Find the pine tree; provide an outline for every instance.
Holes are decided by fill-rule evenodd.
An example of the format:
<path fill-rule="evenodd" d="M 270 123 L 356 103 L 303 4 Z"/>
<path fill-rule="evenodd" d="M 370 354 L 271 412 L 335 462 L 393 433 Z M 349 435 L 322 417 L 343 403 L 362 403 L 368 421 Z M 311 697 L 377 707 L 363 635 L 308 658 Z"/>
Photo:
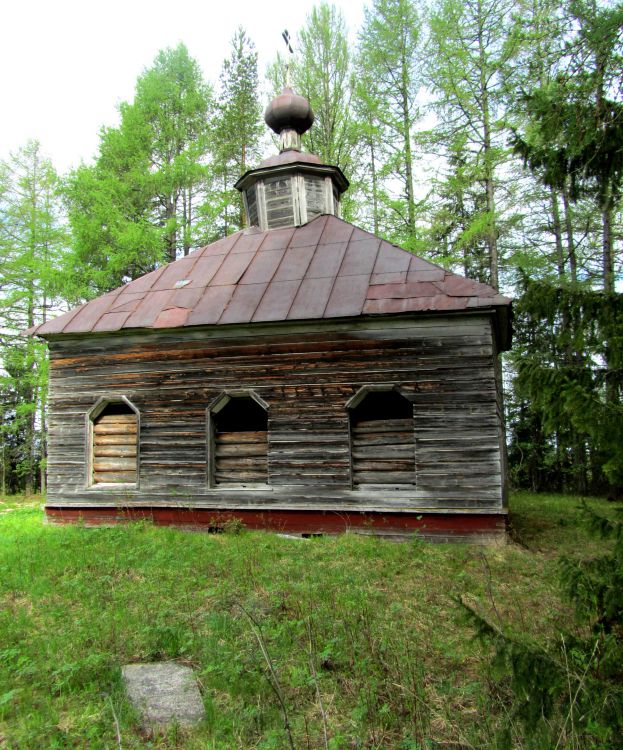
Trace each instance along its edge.
<path fill-rule="evenodd" d="M 490 623 L 469 604 L 461 602 L 466 617 L 486 644 L 495 647 L 490 669 L 493 680 L 503 686 L 505 696 L 501 724 L 493 745 L 500 750 L 513 750 L 518 747 L 548 750 L 552 748 L 618 750 L 623 747 L 623 519 L 611 520 L 593 512 L 584 504 L 583 516 L 590 530 L 606 542 L 603 554 L 588 560 L 560 559 L 562 591 L 575 610 L 575 621 L 544 644 L 507 632 L 503 626 Z"/>
<path fill-rule="evenodd" d="M 566 29 L 552 43 L 552 61 L 547 75 L 526 77 L 516 108 L 519 123 L 514 136 L 514 148 L 551 200 L 551 229 L 556 242 L 551 272 L 542 274 L 540 284 L 528 283 L 518 306 L 516 348 L 512 360 L 516 362 L 515 391 L 522 408 L 513 412 L 513 451 L 520 449 L 526 466 L 550 466 L 537 483 L 541 488 L 562 487 L 575 491 L 616 491 L 622 482 L 618 454 L 621 389 L 621 367 L 618 332 L 621 298 L 614 287 L 616 234 L 613 230 L 623 178 L 623 105 L 620 98 L 621 68 L 620 28 L 623 21 L 623 9 L 571 2 L 546 18 L 546 28 L 558 19 L 557 27 Z M 595 282 L 600 284 L 604 292 L 594 291 Z"/>
<path fill-rule="evenodd" d="M 623 43 L 620 32 L 623 22 L 623 6 L 600 8 L 596 5 L 573 0 L 568 9 L 567 18 L 570 27 L 576 30 L 561 45 L 555 78 L 526 92 L 524 98 L 526 121 L 524 128 L 516 135 L 515 146 L 533 172 L 547 185 L 558 189 L 564 197 L 565 217 L 571 213 L 571 204 L 584 196 L 592 196 L 601 219 L 601 276 L 604 290 L 613 294 L 615 287 L 615 250 L 613 230 L 614 215 L 620 202 L 623 179 L 623 103 L 619 94 L 623 83 Z M 573 278 L 578 281 L 574 255 L 570 255 Z M 572 224 L 567 223 L 567 234 L 569 239 Z"/>

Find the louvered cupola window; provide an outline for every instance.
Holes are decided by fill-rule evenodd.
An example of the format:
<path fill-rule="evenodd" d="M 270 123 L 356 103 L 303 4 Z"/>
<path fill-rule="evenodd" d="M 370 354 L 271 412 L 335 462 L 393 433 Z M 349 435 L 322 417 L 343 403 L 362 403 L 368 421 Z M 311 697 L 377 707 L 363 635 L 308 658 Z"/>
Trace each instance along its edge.
<path fill-rule="evenodd" d="M 269 178 L 264 181 L 265 204 L 267 228 L 270 229 L 296 225 L 295 221 L 292 188 L 292 179 L 289 175 Z"/>
<path fill-rule="evenodd" d="M 249 226 L 259 226 L 259 221 L 257 197 L 257 186 L 254 185 L 246 191 L 246 198 Z"/>
<path fill-rule="evenodd" d="M 311 175 L 305 175 L 304 179 L 307 217 L 308 221 L 321 214 L 326 213 L 330 213 L 330 209 L 327 205 L 326 196 L 325 178 Z"/>

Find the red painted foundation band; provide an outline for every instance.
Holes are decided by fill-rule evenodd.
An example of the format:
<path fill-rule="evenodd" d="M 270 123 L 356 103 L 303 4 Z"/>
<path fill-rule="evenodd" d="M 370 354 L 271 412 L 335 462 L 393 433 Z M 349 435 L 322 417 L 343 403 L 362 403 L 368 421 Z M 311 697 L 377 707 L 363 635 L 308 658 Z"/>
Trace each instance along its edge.
<path fill-rule="evenodd" d="M 269 510 L 263 511 L 178 508 L 72 508 L 46 507 L 46 517 L 53 523 L 82 523 L 89 525 L 124 523 L 129 521 L 148 520 L 156 525 L 167 526 L 194 527 L 198 529 L 216 530 L 233 521 L 240 522 L 245 528 L 297 534 L 314 533 L 336 534 L 351 530 L 367 531 L 380 534 L 407 534 L 418 531 L 425 535 L 458 536 L 483 535 L 504 535 L 506 527 L 506 516 L 502 514 L 421 513 L 349 512 L 297 510 Z"/>

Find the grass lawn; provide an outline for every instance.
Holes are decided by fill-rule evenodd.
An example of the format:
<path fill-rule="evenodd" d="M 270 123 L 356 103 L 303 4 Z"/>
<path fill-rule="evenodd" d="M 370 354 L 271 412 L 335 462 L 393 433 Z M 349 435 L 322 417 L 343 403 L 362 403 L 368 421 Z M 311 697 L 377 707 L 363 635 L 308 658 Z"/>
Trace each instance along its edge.
<path fill-rule="evenodd" d="M 401 544 L 353 535 L 297 540 L 260 532 L 208 534 L 182 532 L 141 523 L 112 528 L 55 527 L 43 525 L 40 498 L 0 498 L 0 748 L 50 750 L 59 748 L 143 748 L 226 749 L 393 748 L 490 747 L 496 722 L 491 699 L 496 688 L 488 671 L 489 653 L 475 641 L 458 600 L 462 598 L 491 622 L 523 638 L 544 640 L 570 619 L 570 607 L 559 597 L 557 559 L 560 554 L 590 556 L 601 548 L 578 523 L 577 498 L 516 493 L 511 504 L 513 542 L 504 547 L 426 544 L 417 539 Z M 173 727 L 165 736 L 147 737 L 121 691 L 120 668 L 124 663 L 173 659 L 192 666 L 199 678 L 208 719 L 192 732 Z M 293 739 L 288 740 L 277 692 L 282 694 Z M 597 510 L 610 511 L 607 502 L 589 501 Z"/>

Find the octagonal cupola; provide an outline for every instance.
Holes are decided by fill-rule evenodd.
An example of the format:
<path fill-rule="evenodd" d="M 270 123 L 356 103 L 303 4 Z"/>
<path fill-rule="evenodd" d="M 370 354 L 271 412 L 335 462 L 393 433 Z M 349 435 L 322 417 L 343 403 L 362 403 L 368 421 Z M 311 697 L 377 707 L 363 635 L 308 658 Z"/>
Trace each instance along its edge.
<path fill-rule="evenodd" d="M 296 94 L 287 86 L 268 106 L 265 113 L 265 122 L 280 137 L 280 153 L 261 162 L 258 168 L 246 172 L 238 181 L 235 186 L 243 195 L 248 224 L 264 230 L 304 224 L 321 214 L 339 215 L 340 198 L 349 186 L 348 180 L 337 166 L 323 164 L 317 156 L 302 151 L 301 137 L 314 123 L 314 115 L 310 105 L 305 97 Z"/>

